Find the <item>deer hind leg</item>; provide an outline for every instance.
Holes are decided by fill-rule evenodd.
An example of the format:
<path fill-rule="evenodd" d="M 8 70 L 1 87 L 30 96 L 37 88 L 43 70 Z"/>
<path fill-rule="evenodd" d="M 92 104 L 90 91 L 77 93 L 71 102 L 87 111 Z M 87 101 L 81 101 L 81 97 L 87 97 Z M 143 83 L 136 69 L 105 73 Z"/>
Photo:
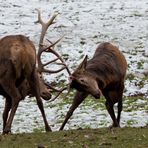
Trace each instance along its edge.
<path fill-rule="evenodd" d="M 31 76 L 29 79 L 28 77 L 28 81 L 32 92 L 35 96 L 37 101 L 37 104 L 40 110 L 44 121 L 45 127 L 46 132 L 52 131 L 49 125 L 48 124 L 45 113 L 42 100 L 41 101 L 40 95 L 39 82 L 38 77 L 36 71 L 34 71 Z"/>
<path fill-rule="evenodd" d="M 20 99 L 21 101 L 21 96 L 18 90 L 15 85 L 15 82 L 12 80 L 10 80 L 5 79 L 1 80 L 2 83 L 0 84 L 4 84 L 2 86 L 5 92 L 10 96 L 12 101 L 11 106 L 11 110 L 4 129 L 3 131 L 3 134 L 7 134 L 11 132 L 11 125 L 13 121 L 14 116 L 18 106 Z M 5 113 L 7 114 L 7 109 Z"/>
<path fill-rule="evenodd" d="M 64 121 L 61 126 L 60 129 L 60 130 L 64 130 L 63 129 L 69 119 L 72 115 L 74 111 L 82 102 L 88 95 L 87 93 L 77 91 L 72 104 L 68 112 L 67 113 L 67 114 Z"/>
<path fill-rule="evenodd" d="M 4 130 L 5 129 L 8 117 L 8 115 L 12 105 L 11 98 L 9 98 L 7 97 L 5 101 L 5 107 L 3 113 L 3 132 Z"/>
<path fill-rule="evenodd" d="M 114 109 L 114 105 L 117 101 L 117 97 L 116 99 L 117 96 L 115 91 L 110 91 L 112 92 L 109 92 L 104 95 L 106 99 L 106 105 L 105 103 L 106 107 L 106 108 L 112 119 L 113 123 L 110 127 L 110 128 L 115 127 L 119 127 L 119 125 L 117 119 L 115 115 Z"/>
<path fill-rule="evenodd" d="M 116 89 L 116 90 L 109 91 L 106 95 L 105 93 L 105 97 L 107 101 L 106 102 L 106 106 L 109 113 L 113 121 L 113 125 L 110 127 L 120 127 L 120 120 L 122 108 L 122 98 L 124 86 L 124 84 L 120 84 Z M 115 103 L 118 103 L 118 112 L 117 117 L 116 119 L 113 107 Z"/>
<path fill-rule="evenodd" d="M 115 127 L 119 127 L 119 125 L 116 118 L 113 107 L 114 107 L 114 104 L 112 102 L 108 101 L 106 101 L 106 106 L 107 110 L 111 117 L 113 121 L 113 123 L 110 127 L 110 128 Z"/>

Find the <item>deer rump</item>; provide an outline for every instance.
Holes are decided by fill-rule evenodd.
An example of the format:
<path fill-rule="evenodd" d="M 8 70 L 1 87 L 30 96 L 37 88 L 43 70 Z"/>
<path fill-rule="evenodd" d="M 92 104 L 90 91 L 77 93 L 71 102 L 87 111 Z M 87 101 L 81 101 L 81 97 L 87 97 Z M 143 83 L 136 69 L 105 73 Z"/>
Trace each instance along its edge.
<path fill-rule="evenodd" d="M 36 97 L 37 103 L 40 110 L 42 114 L 44 120 L 45 126 L 46 131 L 51 131 L 50 127 L 49 126 L 45 115 L 43 105 L 40 96 L 39 80 L 36 68 L 36 57 L 35 48 L 32 42 L 26 37 L 22 35 L 12 35 L 4 37 L 0 41 L 0 94 L 4 96 L 6 99 L 5 106 L 3 114 L 3 134 L 7 134 L 7 133 L 11 132 L 11 125 L 20 100 L 24 99 L 27 95 L 31 94 Z"/>
<path fill-rule="evenodd" d="M 11 35 L 5 37 L 0 40 L 0 81 L 0 85 L 2 92 L 0 92 L 2 95 L 11 97 L 10 94 L 7 93 L 7 89 L 9 89 L 9 87 L 10 85 L 5 84 L 5 83 L 4 79 L 8 80 L 8 84 L 12 81 L 15 85 L 17 89 L 18 88 L 21 95 L 22 95 L 22 99 L 23 99 L 28 95 L 31 93 L 29 85 L 29 82 L 26 80 L 32 75 L 35 70 L 36 58 L 35 48 L 32 42 L 26 37 L 22 35 Z M 3 85 L 6 85 L 7 88 L 3 88 Z M 34 95 L 36 94 L 31 94 Z"/>
<path fill-rule="evenodd" d="M 63 129 L 69 118 L 70 118 L 74 111 L 85 98 L 90 94 L 96 98 L 99 98 L 102 93 L 106 99 L 106 103 L 105 104 L 108 111 L 113 121 L 112 127 L 119 127 L 120 117 L 120 116 L 122 109 L 122 98 L 124 87 L 124 81 L 126 73 L 127 65 L 125 58 L 123 55 L 116 46 L 115 46 L 110 43 L 107 42 L 100 44 L 97 48 L 93 57 L 93 58 L 88 61 L 87 60 L 87 55 L 82 62 L 78 67 L 72 74 L 70 77 L 71 81 L 70 84 L 70 88 L 75 88 L 77 91 L 74 98 L 73 102 L 60 129 L 61 130 Z M 113 107 L 115 103 L 118 103 L 118 113 L 117 118 L 116 118 Z"/>
<path fill-rule="evenodd" d="M 35 68 L 36 61 L 36 57 L 35 48 L 32 42 L 26 37 L 22 35 L 12 35 L 4 37 L 0 41 L 0 79 L 4 79 L 2 78 L 8 76 L 8 80 L 9 79 L 11 78 L 15 83 L 17 87 L 22 83 L 24 79 L 31 75 Z M 3 85 L 2 83 L 1 85 Z"/>

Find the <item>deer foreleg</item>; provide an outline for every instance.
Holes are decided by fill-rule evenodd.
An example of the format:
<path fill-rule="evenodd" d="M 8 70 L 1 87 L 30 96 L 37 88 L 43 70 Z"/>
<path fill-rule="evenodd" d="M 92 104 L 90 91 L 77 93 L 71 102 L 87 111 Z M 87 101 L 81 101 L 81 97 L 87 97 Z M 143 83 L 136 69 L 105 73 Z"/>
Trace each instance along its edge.
<path fill-rule="evenodd" d="M 45 113 L 42 100 L 38 98 L 37 99 L 37 104 L 40 110 L 44 121 L 45 127 L 46 132 L 52 131 L 49 125 L 48 124 Z"/>
<path fill-rule="evenodd" d="M 60 130 L 64 130 L 63 129 L 69 119 L 72 115 L 74 111 L 82 102 L 88 95 L 87 93 L 77 91 L 75 97 L 71 106 L 68 112 L 67 113 L 67 114 L 64 121 L 61 126 L 60 129 Z"/>
<path fill-rule="evenodd" d="M 40 110 L 44 121 L 45 127 L 46 132 L 51 131 L 51 129 L 49 125 L 48 124 L 45 113 L 42 100 L 41 101 L 40 95 L 39 82 L 38 77 L 36 73 L 37 72 L 33 72 L 31 78 L 28 79 L 29 85 L 30 83 L 30 87 L 32 91 L 33 92 L 34 92 L 35 97 L 36 95 L 37 104 Z"/>

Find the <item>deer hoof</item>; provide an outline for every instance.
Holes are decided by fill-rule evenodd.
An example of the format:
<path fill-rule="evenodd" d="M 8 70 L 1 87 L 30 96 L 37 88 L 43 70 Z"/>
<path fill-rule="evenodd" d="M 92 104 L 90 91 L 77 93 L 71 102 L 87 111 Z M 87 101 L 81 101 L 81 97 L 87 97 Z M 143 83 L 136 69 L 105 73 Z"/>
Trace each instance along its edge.
<path fill-rule="evenodd" d="M 51 128 L 49 127 L 45 129 L 47 133 L 48 132 L 52 132 Z"/>
<path fill-rule="evenodd" d="M 10 134 L 11 134 L 11 130 L 9 129 L 4 129 L 3 134 L 2 132 L 3 135 Z"/>
<path fill-rule="evenodd" d="M 109 126 L 110 129 L 115 128 L 120 128 L 120 125 L 118 124 L 111 124 L 113 125 Z"/>

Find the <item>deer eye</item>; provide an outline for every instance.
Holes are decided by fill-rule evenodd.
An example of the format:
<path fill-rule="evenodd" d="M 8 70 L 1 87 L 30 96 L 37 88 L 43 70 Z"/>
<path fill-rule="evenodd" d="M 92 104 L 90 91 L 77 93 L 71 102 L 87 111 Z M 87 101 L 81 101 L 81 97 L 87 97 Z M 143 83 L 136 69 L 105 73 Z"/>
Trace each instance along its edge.
<path fill-rule="evenodd" d="M 87 83 L 85 79 L 81 78 L 79 80 L 81 84 L 86 85 L 87 85 Z"/>

